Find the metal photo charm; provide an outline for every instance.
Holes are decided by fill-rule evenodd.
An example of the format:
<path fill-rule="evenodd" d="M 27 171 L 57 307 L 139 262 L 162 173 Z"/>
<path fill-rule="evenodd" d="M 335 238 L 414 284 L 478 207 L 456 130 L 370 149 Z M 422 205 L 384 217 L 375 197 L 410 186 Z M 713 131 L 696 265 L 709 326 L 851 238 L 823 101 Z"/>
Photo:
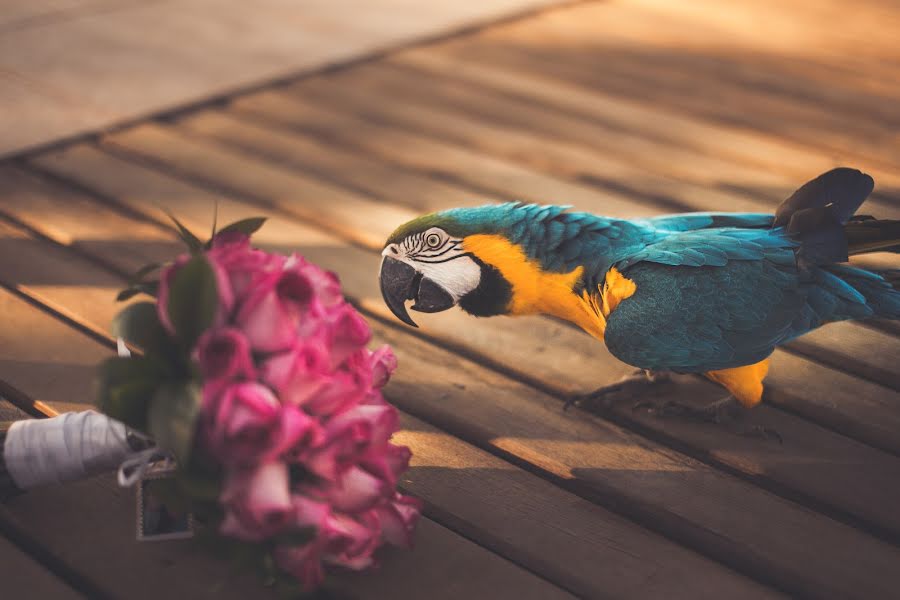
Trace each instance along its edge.
<path fill-rule="evenodd" d="M 173 463 L 164 461 L 149 468 L 136 487 L 137 505 L 137 541 L 160 541 L 191 538 L 194 534 L 194 518 L 192 514 L 180 507 L 174 506 L 173 502 L 165 500 L 172 495 L 165 492 L 171 489 L 176 470 Z"/>

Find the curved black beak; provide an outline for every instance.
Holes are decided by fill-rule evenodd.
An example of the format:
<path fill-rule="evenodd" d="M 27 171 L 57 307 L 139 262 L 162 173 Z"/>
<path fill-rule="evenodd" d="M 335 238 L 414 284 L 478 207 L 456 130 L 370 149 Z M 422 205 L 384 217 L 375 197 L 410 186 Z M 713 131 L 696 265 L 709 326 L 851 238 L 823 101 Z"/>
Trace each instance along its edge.
<path fill-rule="evenodd" d="M 431 313 L 445 310 L 451 308 L 455 303 L 451 295 L 437 284 L 416 271 L 413 267 L 401 261 L 386 256 L 382 261 L 380 276 L 380 288 L 385 302 L 395 316 L 406 324 L 417 327 L 407 312 L 405 302 L 409 300 L 415 300 L 412 309 L 421 312 Z"/>

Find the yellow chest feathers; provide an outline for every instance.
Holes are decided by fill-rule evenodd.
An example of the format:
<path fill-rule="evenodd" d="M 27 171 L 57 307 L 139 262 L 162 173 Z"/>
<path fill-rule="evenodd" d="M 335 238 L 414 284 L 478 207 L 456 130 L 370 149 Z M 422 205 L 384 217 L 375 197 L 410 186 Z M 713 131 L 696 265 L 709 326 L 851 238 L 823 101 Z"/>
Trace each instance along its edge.
<path fill-rule="evenodd" d="M 512 287 L 512 297 L 507 311 L 512 315 L 547 314 L 571 321 L 598 339 L 602 339 L 606 325 L 606 319 L 622 300 L 632 295 L 636 288 L 635 283 L 624 277 L 614 268 L 607 273 L 604 284 L 596 290 L 583 290 L 580 295 L 574 289 L 580 284 L 584 269 L 580 266 L 568 273 L 552 273 L 544 272 L 537 261 L 529 259 L 522 248 L 497 235 L 475 235 L 465 238 L 463 245 L 465 250 L 472 253 L 484 262 L 497 268 Z"/>

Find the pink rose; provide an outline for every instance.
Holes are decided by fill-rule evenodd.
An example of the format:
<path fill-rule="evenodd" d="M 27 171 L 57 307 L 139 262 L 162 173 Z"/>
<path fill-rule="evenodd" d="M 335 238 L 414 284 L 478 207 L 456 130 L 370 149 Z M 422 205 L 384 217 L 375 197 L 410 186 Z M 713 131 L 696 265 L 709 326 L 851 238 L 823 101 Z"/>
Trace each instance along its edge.
<path fill-rule="evenodd" d="M 339 371 L 329 375 L 325 386 L 305 404 L 305 409 L 312 414 L 323 417 L 341 412 L 345 408 L 360 402 L 365 397 L 367 386 L 365 379 L 358 373 Z"/>
<path fill-rule="evenodd" d="M 387 543 L 406 548 L 411 548 L 413 544 L 413 533 L 424 503 L 419 499 L 396 493 L 392 501 L 385 503 L 374 509 L 379 519 L 383 538 Z"/>
<path fill-rule="evenodd" d="M 279 352 L 289 349 L 297 339 L 301 320 L 309 311 L 315 299 L 313 286 L 307 277 L 294 269 L 270 273 L 254 283 L 240 309 L 236 320 L 238 325 L 245 333 L 253 349 L 264 352 Z"/>
<path fill-rule="evenodd" d="M 370 354 L 370 367 L 372 371 L 372 386 L 379 389 L 385 386 L 398 365 L 398 361 L 396 356 L 390 346 L 385 345 Z"/>
<path fill-rule="evenodd" d="M 326 527 L 324 531 L 325 542 L 323 552 L 323 562 L 354 570 L 361 570 L 370 567 L 374 564 L 373 554 L 381 542 L 381 532 L 379 518 L 372 510 L 352 517 L 338 513 L 334 514 L 326 522 Z"/>
<path fill-rule="evenodd" d="M 231 385 L 218 394 L 215 390 L 205 390 L 204 407 L 206 434 L 210 451 L 227 465 L 251 465 L 262 459 L 274 459 L 286 453 L 298 454 L 300 448 L 317 443 L 322 434 L 318 423 L 296 407 L 282 406 L 269 388 L 255 382 L 246 382 Z"/>
<path fill-rule="evenodd" d="M 238 297 L 242 297 L 268 274 L 281 270 L 286 260 L 284 256 L 265 252 L 251 247 L 248 235 L 238 232 L 229 232 L 215 236 L 212 248 L 207 255 L 227 272 L 233 292 Z"/>
<path fill-rule="evenodd" d="M 336 510 L 349 513 L 357 513 L 371 508 L 391 491 L 387 482 L 375 476 L 358 466 L 351 466 L 336 477 L 334 481 L 320 491 Z"/>
<path fill-rule="evenodd" d="M 316 447 L 311 449 L 306 458 L 305 467 L 315 475 L 329 481 L 334 481 L 348 468 L 357 462 L 368 446 L 372 428 L 364 422 L 353 422 L 346 425 L 342 430 L 336 431 L 332 430 L 324 434 L 323 441 Z"/>
<path fill-rule="evenodd" d="M 200 337 L 197 344 L 197 358 L 203 378 L 208 382 L 215 380 L 226 382 L 239 379 L 256 379 L 256 372 L 251 353 L 249 342 L 240 330 L 232 328 L 210 329 Z"/>
<path fill-rule="evenodd" d="M 356 570 L 367 568 L 374 563 L 373 554 L 381 539 L 380 519 L 373 510 L 354 517 L 334 512 L 328 503 L 312 500 L 303 496 L 294 496 L 294 522 L 301 527 L 315 527 L 317 538 L 304 546 L 279 546 L 275 552 L 275 560 L 279 567 L 294 576 L 309 589 L 320 585 L 324 579 L 323 562 Z"/>
<path fill-rule="evenodd" d="M 157 302 L 157 309 L 160 322 L 169 333 L 174 335 L 176 332 L 169 315 L 168 307 L 171 286 L 177 274 L 193 257 L 189 255 L 182 255 L 172 264 L 164 269 L 161 273 Z M 213 323 L 216 328 L 225 324 L 234 305 L 234 295 L 226 271 L 214 260 L 207 258 L 215 276 L 219 303 Z"/>
<path fill-rule="evenodd" d="M 329 374 L 328 353 L 322 337 L 310 339 L 286 352 L 270 357 L 261 367 L 262 379 L 276 390 L 284 403 L 300 406 L 306 405 L 329 383 Z"/>
<path fill-rule="evenodd" d="M 220 500 L 225 510 L 225 517 L 220 527 L 220 532 L 224 535 L 248 541 L 262 541 L 283 530 L 290 525 L 294 516 L 294 507 L 290 496 L 288 467 L 285 463 L 277 462 L 263 463 L 251 471 L 233 471 L 228 475 Z"/>
<path fill-rule="evenodd" d="M 389 443 L 379 447 L 371 447 L 361 456 L 359 464 L 369 472 L 386 482 L 392 488 L 397 485 L 400 475 L 407 470 L 412 453 L 408 447 Z"/>
<path fill-rule="evenodd" d="M 329 330 L 331 334 L 331 365 L 335 369 L 354 353 L 364 348 L 371 338 L 372 334 L 368 324 L 356 310 L 349 304 L 344 304 L 329 317 L 330 325 Z"/>
<path fill-rule="evenodd" d="M 307 261 L 304 257 L 294 253 L 288 260 L 287 264 L 290 268 L 295 268 L 304 275 L 312 282 L 317 297 L 323 308 L 327 311 L 344 303 L 344 299 L 338 277 L 335 273 L 323 270 L 316 265 Z"/>
<path fill-rule="evenodd" d="M 399 416 L 395 407 L 385 402 L 380 404 L 360 404 L 332 418 L 325 427 L 326 436 L 336 434 L 353 424 L 366 424 L 369 433 L 368 443 L 373 446 L 379 446 L 385 444 L 399 427 Z"/>

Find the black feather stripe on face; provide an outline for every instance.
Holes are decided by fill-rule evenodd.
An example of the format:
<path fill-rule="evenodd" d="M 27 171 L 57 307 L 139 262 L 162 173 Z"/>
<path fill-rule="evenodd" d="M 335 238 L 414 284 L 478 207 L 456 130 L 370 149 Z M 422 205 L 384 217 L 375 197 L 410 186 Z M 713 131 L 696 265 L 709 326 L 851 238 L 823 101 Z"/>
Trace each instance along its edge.
<path fill-rule="evenodd" d="M 475 316 L 486 317 L 507 314 L 509 305 L 512 299 L 512 286 L 503 276 L 498 269 L 485 263 L 472 254 L 468 255 L 478 263 L 481 269 L 481 279 L 479 285 L 473 290 L 462 297 L 458 303 L 461 309 Z"/>

